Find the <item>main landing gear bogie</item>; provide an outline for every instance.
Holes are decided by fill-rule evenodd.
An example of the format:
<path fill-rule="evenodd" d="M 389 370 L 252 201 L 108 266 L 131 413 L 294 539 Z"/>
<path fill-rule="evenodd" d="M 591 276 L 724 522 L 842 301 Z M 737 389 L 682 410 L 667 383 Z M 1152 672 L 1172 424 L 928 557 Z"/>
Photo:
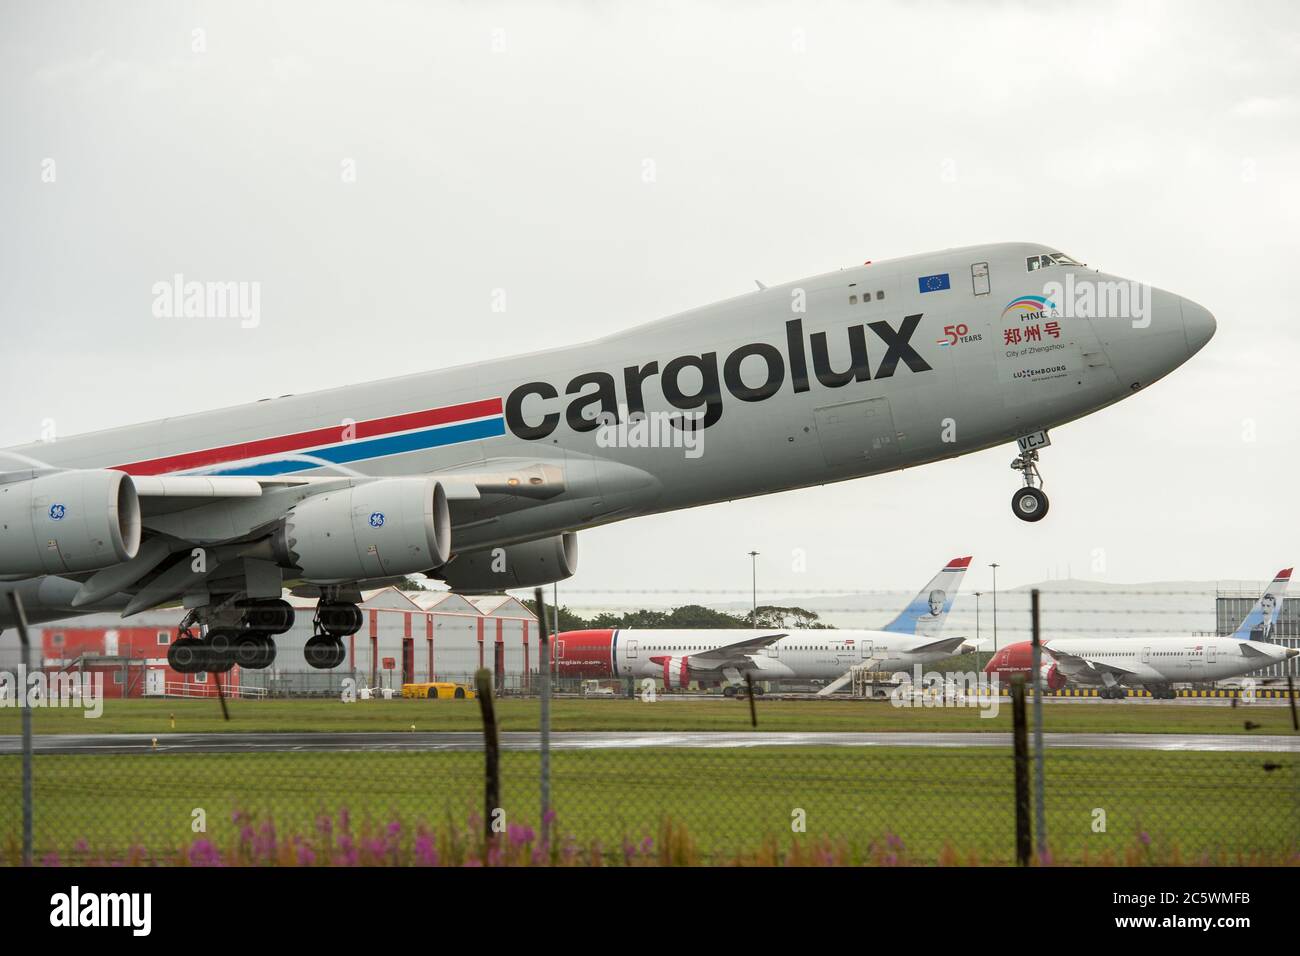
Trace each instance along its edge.
<path fill-rule="evenodd" d="M 346 650 L 343 639 L 356 633 L 363 625 L 363 615 L 361 609 L 353 603 L 322 602 L 318 605 L 313 627 L 313 636 L 304 645 L 304 656 L 308 665 L 316 669 L 332 669 L 341 665 L 346 658 Z"/>
<path fill-rule="evenodd" d="M 202 637 L 195 636 L 193 628 L 200 620 L 200 611 L 192 611 L 179 626 L 177 636 L 168 649 L 167 660 L 174 671 L 187 674 L 208 671 L 227 674 L 235 665 L 250 669 L 264 669 L 273 663 L 276 656 L 275 635 L 288 631 L 293 626 L 294 614 L 292 606 L 282 600 L 240 602 L 236 607 L 238 614 L 233 624 L 210 626 Z"/>

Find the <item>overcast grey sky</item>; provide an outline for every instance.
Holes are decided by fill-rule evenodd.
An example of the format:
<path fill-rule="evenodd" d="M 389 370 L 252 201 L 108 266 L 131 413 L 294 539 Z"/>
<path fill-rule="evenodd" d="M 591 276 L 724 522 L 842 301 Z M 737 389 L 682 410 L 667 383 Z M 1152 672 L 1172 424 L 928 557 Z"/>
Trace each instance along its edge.
<path fill-rule="evenodd" d="M 765 591 L 918 587 L 950 555 L 977 555 L 967 588 L 988 584 L 985 563 L 997 559 L 1006 586 L 1061 573 L 1111 582 L 1263 577 L 1300 558 L 1293 503 L 1298 469 L 1296 266 L 1300 232 L 1300 8 L 1293 4 L 798 4 L 529 4 L 7 2 L 0 10 L 0 313 L 4 329 L 2 446 L 36 439 L 49 420 L 61 435 L 576 342 L 772 283 L 898 255 L 1003 239 L 1047 242 L 1092 265 L 1191 297 L 1216 313 L 1220 331 L 1207 349 L 1167 380 L 1116 407 L 1056 431 L 1042 462 L 1053 511 L 1040 525 L 1024 525 L 1010 514 L 1012 446 L 908 472 L 625 523 L 583 534 L 577 589 L 748 587 L 752 548 Z M 260 281 L 262 322 L 155 319 L 151 286 L 179 272 L 191 279 Z M 493 289 L 506 290 L 507 312 L 491 311 Z"/>

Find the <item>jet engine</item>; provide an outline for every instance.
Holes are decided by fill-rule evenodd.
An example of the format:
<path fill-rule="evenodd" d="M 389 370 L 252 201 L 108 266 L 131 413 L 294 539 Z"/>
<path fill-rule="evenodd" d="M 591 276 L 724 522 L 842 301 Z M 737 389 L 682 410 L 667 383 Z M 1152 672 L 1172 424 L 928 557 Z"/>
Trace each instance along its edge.
<path fill-rule="evenodd" d="M 576 533 L 566 533 L 521 544 L 457 554 L 451 562 L 436 572 L 455 592 L 465 594 L 498 593 L 507 589 L 539 586 L 570 578 L 577 570 Z"/>
<path fill-rule="evenodd" d="M 662 665 L 663 671 L 662 677 L 665 689 L 680 688 L 686 688 L 690 683 L 689 657 L 663 656 L 651 658 L 652 662 Z"/>
<path fill-rule="evenodd" d="M 129 474 L 113 470 L 67 470 L 0 484 L 0 577 L 14 577 L 96 571 L 131 559 L 137 554 L 141 538 L 141 515 L 137 491 Z"/>
<path fill-rule="evenodd" d="M 303 580 L 319 584 L 344 583 L 416 573 L 446 563 L 450 553 L 450 519 L 444 487 L 434 478 L 400 477 L 364 481 L 336 491 L 325 492 L 305 499 L 291 509 L 271 545 L 280 564 L 300 570 Z"/>
<path fill-rule="evenodd" d="M 1041 685 L 1044 689 L 1052 691 L 1058 690 L 1065 686 L 1067 682 L 1066 677 L 1060 673 L 1058 666 L 1055 662 L 1049 665 L 1043 665 L 1041 669 Z"/>

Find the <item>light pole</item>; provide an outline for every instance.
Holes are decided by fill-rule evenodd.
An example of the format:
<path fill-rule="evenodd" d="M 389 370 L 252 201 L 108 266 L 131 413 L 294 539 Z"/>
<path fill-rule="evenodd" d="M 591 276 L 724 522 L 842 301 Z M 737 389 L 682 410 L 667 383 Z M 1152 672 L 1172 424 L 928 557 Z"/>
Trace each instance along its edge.
<path fill-rule="evenodd" d="M 752 609 L 751 624 L 753 628 L 757 629 L 757 610 L 756 587 L 756 558 L 760 553 L 752 550 L 749 554 L 751 558 L 752 600 Z"/>
<path fill-rule="evenodd" d="M 978 674 L 979 668 L 980 624 L 980 598 L 983 592 L 977 591 L 974 594 L 977 603 L 976 610 L 976 630 L 975 657 L 976 671 Z"/>
<path fill-rule="evenodd" d="M 998 649 L 997 638 L 997 596 L 996 575 L 997 569 L 1000 565 L 995 562 L 988 565 L 992 568 L 993 574 L 993 651 L 995 655 Z"/>

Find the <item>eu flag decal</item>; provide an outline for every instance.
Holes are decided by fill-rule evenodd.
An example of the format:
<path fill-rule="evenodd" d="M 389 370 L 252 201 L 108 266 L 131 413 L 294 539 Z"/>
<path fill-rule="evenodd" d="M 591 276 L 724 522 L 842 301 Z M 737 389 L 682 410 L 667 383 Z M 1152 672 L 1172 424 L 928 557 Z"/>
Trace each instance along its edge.
<path fill-rule="evenodd" d="M 918 277 L 919 293 L 925 293 L 950 289 L 950 281 L 948 273 Z"/>

